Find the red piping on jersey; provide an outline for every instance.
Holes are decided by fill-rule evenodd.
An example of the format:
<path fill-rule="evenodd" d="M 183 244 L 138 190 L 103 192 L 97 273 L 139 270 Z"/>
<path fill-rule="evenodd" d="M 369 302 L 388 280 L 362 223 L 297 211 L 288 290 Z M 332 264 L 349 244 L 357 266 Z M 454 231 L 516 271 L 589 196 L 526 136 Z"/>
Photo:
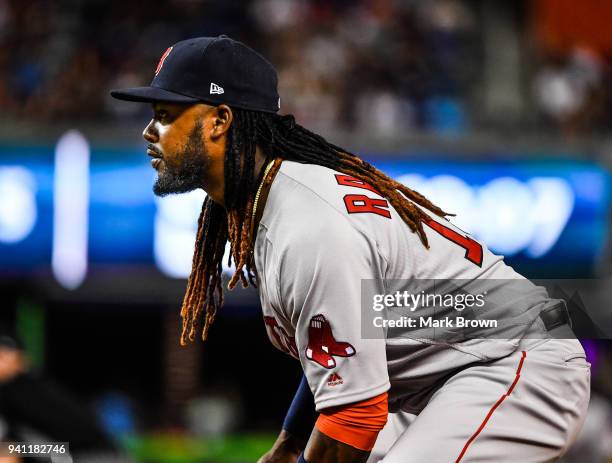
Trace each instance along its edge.
<path fill-rule="evenodd" d="M 479 427 L 466 443 L 463 448 L 455 463 L 459 463 L 462 459 L 466 452 L 468 448 L 472 443 L 478 436 L 482 431 L 493 414 L 495 410 L 499 407 L 506 398 L 509 397 L 518 382 L 523 364 L 526 357 L 526 351 L 522 351 L 522 356 L 519 363 L 514 380 L 507 392 L 501 396 L 499 400 L 492 407 Z"/>

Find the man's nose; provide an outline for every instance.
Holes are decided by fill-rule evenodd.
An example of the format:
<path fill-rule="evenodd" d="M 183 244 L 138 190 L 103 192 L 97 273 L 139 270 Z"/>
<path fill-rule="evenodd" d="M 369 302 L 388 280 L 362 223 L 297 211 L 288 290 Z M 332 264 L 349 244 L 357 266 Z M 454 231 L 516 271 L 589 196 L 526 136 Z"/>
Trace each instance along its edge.
<path fill-rule="evenodd" d="M 143 132 L 143 138 L 150 143 L 156 143 L 159 139 L 157 132 L 154 127 L 154 121 L 153 118 L 145 128 Z"/>

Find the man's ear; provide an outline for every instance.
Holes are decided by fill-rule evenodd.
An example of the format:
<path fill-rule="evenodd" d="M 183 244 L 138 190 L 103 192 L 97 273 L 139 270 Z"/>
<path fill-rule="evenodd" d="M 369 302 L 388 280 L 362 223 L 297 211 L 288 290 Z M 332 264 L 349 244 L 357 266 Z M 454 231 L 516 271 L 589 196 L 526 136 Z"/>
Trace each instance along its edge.
<path fill-rule="evenodd" d="M 233 114 L 231 108 L 228 106 L 223 104 L 214 108 L 213 116 L 213 122 L 211 134 L 211 138 L 214 139 L 220 138 L 226 134 L 230 128 L 233 121 Z"/>

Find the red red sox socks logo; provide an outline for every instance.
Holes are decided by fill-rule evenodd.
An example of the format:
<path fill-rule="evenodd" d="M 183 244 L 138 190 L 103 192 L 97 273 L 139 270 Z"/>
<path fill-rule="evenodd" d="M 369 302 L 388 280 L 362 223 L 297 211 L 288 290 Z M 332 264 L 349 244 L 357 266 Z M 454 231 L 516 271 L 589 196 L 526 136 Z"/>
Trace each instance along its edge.
<path fill-rule="evenodd" d="M 324 316 L 319 314 L 311 318 L 308 333 L 308 345 L 306 351 L 306 357 L 327 369 L 331 369 L 335 367 L 336 363 L 333 356 L 344 357 L 349 357 L 355 355 L 355 349 L 350 343 L 336 341 L 334 337 L 329 323 Z"/>

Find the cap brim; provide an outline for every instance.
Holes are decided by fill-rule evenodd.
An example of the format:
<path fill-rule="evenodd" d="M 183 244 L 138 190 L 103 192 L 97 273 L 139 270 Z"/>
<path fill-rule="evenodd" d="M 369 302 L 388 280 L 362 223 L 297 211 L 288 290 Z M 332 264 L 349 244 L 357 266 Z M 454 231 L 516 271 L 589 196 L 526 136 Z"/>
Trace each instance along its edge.
<path fill-rule="evenodd" d="M 159 88 L 155 87 L 137 87 L 131 88 L 110 91 L 112 97 L 121 100 L 136 102 L 163 102 L 186 103 L 195 103 L 199 101 L 198 99 Z"/>

